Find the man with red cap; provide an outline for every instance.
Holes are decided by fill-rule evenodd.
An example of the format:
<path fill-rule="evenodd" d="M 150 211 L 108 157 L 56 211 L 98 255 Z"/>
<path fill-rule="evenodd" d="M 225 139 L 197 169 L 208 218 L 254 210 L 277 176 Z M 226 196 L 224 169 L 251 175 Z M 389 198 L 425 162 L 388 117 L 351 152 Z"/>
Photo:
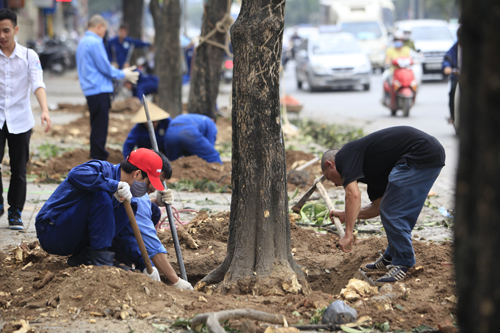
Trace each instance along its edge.
<path fill-rule="evenodd" d="M 109 250 L 115 245 L 123 252 L 130 253 L 130 248 L 136 248 L 138 243 L 131 241 L 128 221 L 122 203 L 125 199 L 131 202 L 140 226 L 152 225 L 151 220 L 146 224 L 138 218 L 151 218 L 151 205 L 145 208 L 143 202 L 150 185 L 162 193 L 166 193 L 160 178 L 167 179 L 171 176 L 170 162 L 161 154 L 147 148 L 141 148 L 133 152 L 117 166 L 105 161 L 92 160 L 74 168 L 69 172 L 68 176 L 58 187 L 38 213 L 35 226 L 41 247 L 48 253 L 59 255 L 71 255 L 67 263 L 72 266 L 84 264 L 113 266 L 114 253 Z M 161 256 L 161 260 L 156 260 L 160 269 L 175 286 L 187 289 L 192 286 L 187 282 L 178 278 L 168 262 Z M 167 253 L 157 245 L 157 249 L 152 256 Z M 151 277 L 156 280 L 160 280 L 156 267 Z"/>

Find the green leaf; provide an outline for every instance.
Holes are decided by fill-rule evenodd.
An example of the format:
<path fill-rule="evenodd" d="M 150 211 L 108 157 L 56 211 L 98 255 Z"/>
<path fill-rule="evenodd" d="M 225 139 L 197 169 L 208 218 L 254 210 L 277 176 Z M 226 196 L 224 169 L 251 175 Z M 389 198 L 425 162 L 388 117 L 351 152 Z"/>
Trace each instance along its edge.
<path fill-rule="evenodd" d="M 396 304 L 395 307 L 400 310 L 403 311 L 404 311 L 404 308 L 400 305 Z"/>
<path fill-rule="evenodd" d="M 297 187 L 294 193 L 295 194 L 293 194 L 291 199 L 293 199 L 298 195 L 299 191 L 299 187 Z"/>
<path fill-rule="evenodd" d="M 383 332 L 385 332 L 389 331 L 390 327 L 389 323 L 387 320 L 386 322 L 379 324 L 374 325 L 380 330 Z"/>
<path fill-rule="evenodd" d="M 413 329 L 412 332 L 418 333 L 422 333 L 433 329 L 433 328 L 424 324 L 421 325 Z"/>
<path fill-rule="evenodd" d="M 292 314 L 294 316 L 299 317 L 302 315 L 297 311 L 293 311 Z"/>
<path fill-rule="evenodd" d="M 363 333 L 368 331 L 363 330 L 359 330 L 345 326 L 346 325 L 341 325 L 341 330 L 347 333 Z"/>

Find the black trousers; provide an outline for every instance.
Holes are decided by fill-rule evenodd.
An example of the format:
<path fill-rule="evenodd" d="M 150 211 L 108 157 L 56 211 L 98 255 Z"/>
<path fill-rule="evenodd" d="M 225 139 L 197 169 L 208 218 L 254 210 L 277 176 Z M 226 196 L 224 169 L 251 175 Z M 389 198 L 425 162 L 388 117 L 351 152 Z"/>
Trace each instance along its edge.
<path fill-rule="evenodd" d="M 18 134 L 13 134 L 9 133 L 6 122 L 0 132 L 0 161 L 2 161 L 5 153 L 6 140 L 8 145 L 9 151 L 11 176 L 8 194 L 8 203 L 11 208 L 16 208 L 22 211 L 26 200 L 27 185 L 26 181 L 27 165 L 29 158 L 29 149 L 30 139 L 32 131 L 30 130 L 26 132 Z M 3 192 L 3 184 L 0 176 L 0 204 L 4 205 Z"/>
<path fill-rule="evenodd" d="M 90 123 L 91 127 L 90 140 L 90 158 L 106 161 L 109 154 L 105 148 L 108 130 L 109 118 L 109 111 L 111 106 L 110 93 L 103 93 L 86 97 L 90 115 Z"/>

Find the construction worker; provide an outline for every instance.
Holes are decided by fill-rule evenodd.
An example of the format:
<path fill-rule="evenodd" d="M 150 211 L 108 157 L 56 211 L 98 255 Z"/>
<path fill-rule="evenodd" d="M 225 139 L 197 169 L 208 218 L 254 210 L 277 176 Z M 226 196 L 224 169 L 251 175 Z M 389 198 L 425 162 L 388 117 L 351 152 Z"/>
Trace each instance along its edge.
<path fill-rule="evenodd" d="M 366 265 L 366 270 L 383 270 L 388 272 L 375 282 L 378 285 L 400 281 L 404 278 L 409 268 L 413 267 L 416 263 L 411 234 L 430 189 L 437 178 L 445 162 L 445 151 L 437 139 L 417 129 L 405 125 L 381 130 L 346 144 L 342 149 L 325 151 L 321 164 L 323 175 L 337 186 L 343 186 L 345 190 L 345 210 L 335 210 L 330 213 L 331 218 L 338 216 L 345 225 L 345 236 L 338 241 L 342 251 L 349 253 L 353 245 L 353 228 L 357 219 L 368 219 L 380 215 L 383 226 L 387 234 L 388 245 L 383 255 L 373 263 Z M 368 195 L 371 203 L 362 207 L 358 182 L 366 183 Z"/>
<path fill-rule="evenodd" d="M 214 120 L 207 116 L 198 114 L 181 114 L 171 121 L 166 133 L 164 142 L 166 155 L 171 162 L 182 156 L 187 156 L 196 155 L 210 163 L 215 162 L 222 164 L 219 153 L 214 147 L 217 134 L 217 128 Z"/>
<path fill-rule="evenodd" d="M 131 54 L 135 48 L 141 48 L 150 46 L 150 44 L 142 41 L 138 39 L 134 39 L 128 36 L 128 27 L 124 22 L 119 26 L 118 36 L 110 39 L 106 46 L 107 55 L 109 60 L 113 66 L 119 69 L 130 67 L 130 65 L 127 61 L 127 58 L 129 62 L 132 55 Z M 135 47 L 131 48 L 132 44 Z"/>
<path fill-rule="evenodd" d="M 147 195 L 150 185 L 159 192 L 160 199 L 169 203 L 173 201 L 172 192 L 164 189 L 160 179 L 171 177 L 171 167 L 166 157 L 149 149 L 142 148 L 134 151 L 118 165 L 103 161 L 93 160 L 73 168 L 44 205 L 37 216 L 35 226 L 41 247 L 48 253 L 59 255 L 71 255 L 67 262 L 71 266 L 78 266 L 82 264 L 102 266 L 113 266 L 114 253 L 109 250 L 116 247 L 122 253 L 126 253 L 143 272 L 155 280 L 159 281 L 159 273 L 157 267 L 164 273 L 168 280 L 178 288 L 189 289 L 189 282 L 179 279 L 166 258 L 166 252 L 153 231 L 151 204 Z M 127 199 L 135 210 L 135 216 L 149 256 L 156 266 L 151 274 L 146 273 L 144 262 L 140 258 L 140 253 L 122 203 Z"/>
<path fill-rule="evenodd" d="M 136 123 L 136 125 L 131 129 L 123 146 L 123 153 L 124 157 L 128 156 L 133 149 L 137 148 L 151 148 L 151 141 L 147 124 L 147 120 L 144 108 L 143 105 L 131 120 L 132 123 Z M 156 141 L 161 152 L 165 154 L 165 149 L 164 140 L 167 129 L 171 120 L 169 114 L 153 103 L 148 103 L 148 108 L 151 120 L 155 131 Z"/>
<path fill-rule="evenodd" d="M 107 27 L 107 23 L 101 15 L 94 15 L 89 19 L 88 28 L 84 36 L 80 41 L 76 53 L 77 66 L 79 79 L 82 90 L 86 98 L 90 115 L 91 130 L 90 137 L 90 157 L 94 159 L 106 160 L 109 154 L 105 148 L 107 136 L 109 119 L 109 111 L 111 104 L 111 94 L 113 91 L 113 84 L 112 80 L 119 80 L 124 79 L 134 84 L 138 81 L 139 72 L 134 72 L 134 67 L 126 68 L 123 70 L 119 70 L 113 67 L 108 60 L 103 42 L 103 38 L 106 32 Z"/>

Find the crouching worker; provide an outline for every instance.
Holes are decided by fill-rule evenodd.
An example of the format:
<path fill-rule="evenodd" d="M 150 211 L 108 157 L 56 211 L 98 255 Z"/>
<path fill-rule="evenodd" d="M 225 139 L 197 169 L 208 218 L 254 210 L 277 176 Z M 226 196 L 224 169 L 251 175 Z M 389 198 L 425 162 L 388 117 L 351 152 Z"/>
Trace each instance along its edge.
<path fill-rule="evenodd" d="M 120 236 L 125 226 L 125 222 L 119 213 L 124 209 L 122 202 L 128 200 L 133 202 L 145 194 L 140 190 L 145 183 L 146 191 L 150 184 L 156 189 L 164 191 L 160 178 L 163 167 L 163 161 L 160 155 L 149 149 L 139 149 L 131 153 L 129 157 L 117 166 L 105 161 L 93 160 L 73 168 L 69 173 L 67 178 L 58 187 L 41 209 L 37 216 L 35 225 L 40 245 L 46 252 L 57 255 L 71 255 L 68 261 L 68 265 L 75 266 L 82 264 L 102 265 L 113 266 L 114 253 L 110 251 L 114 239 L 121 240 Z M 129 243 L 121 242 L 122 246 L 129 246 L 133 248 L 137 243 Z M 136 202 L 136 211 L 142 214 L 142 206 Z M 171 283 L 176 283 L 180 280 L 172 278 Z M 148 203 L 149 212 L 151 212 L 151 203 Z M 136 199 L 132 200 L 134 195 Z"/>

